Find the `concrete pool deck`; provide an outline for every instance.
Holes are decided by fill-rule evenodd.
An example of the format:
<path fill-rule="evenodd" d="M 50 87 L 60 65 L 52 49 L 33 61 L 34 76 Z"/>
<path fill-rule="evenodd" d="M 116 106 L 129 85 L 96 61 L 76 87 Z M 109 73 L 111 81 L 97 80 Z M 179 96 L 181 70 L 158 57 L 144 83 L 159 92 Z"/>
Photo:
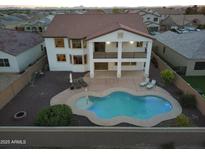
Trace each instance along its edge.
<path fill-rule="evenodd" d="M 123 72 L 120 79 L 116 78 L 116 72 L 108 72 L 100 71 L 95 73 L 95 78 L 90 79 L 88 75 L 84 76 L 84 80 L 88 83 L 87 92 L 83 89 L 75 90 L 66 89 L 52 98 L 50 102 L 51 105 L 61 104 L 65 104 L 71 107 L 74 114 L 85 116 L 92 122 L 98 125 L 109 126 L 113 126 L 123 122 L 133 124 L 139 126 L 149 127 L 154 126 L 163 121 L 170 119 L 176 118 L 182 111 L 181 107 L 177 101 L 165 90 L 157 86 L 152 89 L 147 89 L 144 87 L 140 87 L 138 84 L 144 80 L 144 76 L 143 72 Z M 115 91 L 122 91 L 127 92 L 133 95 L 139 96 L 148 95 L 154 95 L 162 97 L 166 99 L 171 103 L 173 108 L 170 112 L 164 113 L 147 120 L 140 120 L 127 117 L 123 116 L 117 117 L 110 120 L 104 120 L 99 118 L 93 113 L 85 110 L 81 110 L 76 107 L 75 101 L 81 97 L 88 96 L 86 95 L 93 96 L 97 96 L 101 97 L 110 94 Z"/>

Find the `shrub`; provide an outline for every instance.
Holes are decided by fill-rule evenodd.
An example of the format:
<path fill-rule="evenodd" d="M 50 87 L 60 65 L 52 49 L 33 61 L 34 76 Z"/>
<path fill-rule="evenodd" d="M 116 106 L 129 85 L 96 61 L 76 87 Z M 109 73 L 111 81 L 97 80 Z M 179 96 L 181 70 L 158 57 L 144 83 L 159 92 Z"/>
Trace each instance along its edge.
<path fill-rule="evenodd" d="M 45 109 L 44 109 L 38 113 L 36 120 L 36 125 L 41 126 L 66 126 L 70 125 L 72 116 L 72 112 L 69 106 L 65 105 L 57 105 L 49 107 Z"/>
<path fill-rule="evenodd" d="M 196 103 L 197 103 L 194 95 L 188 94 L 183 94 L 182 96 L 181 94 L 179 101 L 182 107 L 187 108 L 196 108 Z"/>
<path fill-rule="evenodd" d="M 191 126 L 191 123 L 188 117 L 183 114 L 179 115 L 176 119 L 176 122 L 177 126 L 182 127 L 186 127 Z"/>
<path fill-rule="evenodd" d="M 170 84 L 174 81 L 175 77 L 175 76 L 174 72 L 168 69 L 166 69 L 162 71 L 161 72 L 160 74 L 162 79 L 166 85 Z"/>
<path fill-rule="evenodd" d="M 162 149 L 174 149 L 175 147 L 174 142 L 167 142 L 169 143 L 162 144 L 160 145 Z"/>

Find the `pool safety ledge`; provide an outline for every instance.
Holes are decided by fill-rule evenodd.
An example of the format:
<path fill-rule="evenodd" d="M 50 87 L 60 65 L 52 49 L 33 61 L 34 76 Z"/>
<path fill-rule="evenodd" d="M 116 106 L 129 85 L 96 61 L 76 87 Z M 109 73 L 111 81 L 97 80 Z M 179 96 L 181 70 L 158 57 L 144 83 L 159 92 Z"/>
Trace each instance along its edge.
<path fill-rule="evenodd" d="M 137 126 L 150 127 L 154 126 L 158 124 L 163 121 L 176 118 L 177 116 L 181 114 L 182 110 L 181 106 L 180 105 L 177 101 L 177 100 L 172 97 L 168 92 L 164 91 L 151 90 L 139 91 L 133 91 L 135 90 L 119 87 L 117 88 L 112 88 L 101 92 L 89 91 L 85 92 L 81 92 L 74 94 L 69 98 L 68 98 L 66 102 L 62 103 L 58 103 L 55 101 L 51 101 L 51 105 L 61 104 L 65 104 L 70 106 L 72 110 L 73 113 L 78 115 L 85 116 L 92 122 L 98 125 L 107 126 L 113 126 L 122 123 L 127 123 L 132 124 Z M 117 91 L 126 92 L 136 96 L 140 96 L 151 95 L 158 96 L 164 98 L 170 102 L 172 106 L 172 110 L 168 112 L 157 115 L 149 119 L 141 119 L 133 118 L 125 116 L 121 116 L 115 117 L 111 119 L 102 119 L 98 117 L 97 117 L 95 113 L 87 110 L 83 110 L 79 109 L 76 105 L 76 102 L 79 98 L 88 96 L 103 97 Z"/>

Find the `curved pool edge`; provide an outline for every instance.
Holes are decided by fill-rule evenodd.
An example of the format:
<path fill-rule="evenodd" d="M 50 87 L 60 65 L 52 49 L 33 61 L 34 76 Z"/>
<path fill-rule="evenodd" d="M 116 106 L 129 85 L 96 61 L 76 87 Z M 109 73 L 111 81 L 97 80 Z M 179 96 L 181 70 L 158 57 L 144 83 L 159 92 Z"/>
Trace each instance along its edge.
<path fill-rule="evenodd" d="M 93 91 L 83 92 L 82 91 L 78 93 L 74 94 L 69 98 L 67 100 L 64 104 L 69 105 L 71 108 L 74 114 L 85 116 L 92 122 L 95 124 L 105 126 L 113 126 L 122 123 L 127 123 L 132 124 L 137 126 L 150 127 L 154 126 L 158 124 L 163 121 L 176 118 L 177 116 L 181 114 L 182 110 L 181 106 L 180 105 L 177 101 L 177 100 L 172 97 L 168 92 L 164 91 L 156 90 L 158 89 L 153 90 L 137 91 L 130 89 L 119 87 L 115 88 L 111 88 L 100 92 Z M 125 116 L 121 116 L 115 117 L 109 120 L 104 120 L 100 118 L 97 117 L 95 113 L 85 110 L 78 109 L 76 105 L 75 104 L 76 102 L 79 98 L 87 96 L 87 95 L 92 96 L 99 97 L 103 97 L 117 91 L 119 91 L 126 92 L 135 96 L 139 96 L 152 95 L 161 97 L 167 100 L 171 103 L 172 107 L 172 110 L 168 112 L 164 113 L 162 113 L 149 119 L 144 119 L 142 120 L 138 119 L 134 119 L 130 117 Z M 52 103 L 52 101 L 51 100 L 51 105 L 55 105 L 57 103 Z"/>

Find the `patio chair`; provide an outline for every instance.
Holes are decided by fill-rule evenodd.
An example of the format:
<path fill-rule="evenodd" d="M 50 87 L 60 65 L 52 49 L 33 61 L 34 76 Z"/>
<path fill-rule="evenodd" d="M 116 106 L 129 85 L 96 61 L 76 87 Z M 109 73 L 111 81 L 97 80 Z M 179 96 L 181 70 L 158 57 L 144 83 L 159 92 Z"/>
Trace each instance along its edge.
<path fill-rule="evenodd" d="M 148 83 L 146 87 L 148 88 L 146 89 L 150 89 L 156 86 L 156 80 L 153 80 L 149 83 Z"/>
<path fill-rule="evenodd" d="M 146 78 L 145 81 L 140 83 L 141 88 L 142 87 L 146 86 L 149 82 L 150 79 L 148 78 Z"/>
<path fill-rule="evenodd" d="M 79 82 L 82 86 L 83 87 L 87 87 L 88 85 L 82 78 L 78 80 L 80 81 Z"/>
<path fill-rule="evenodd" d="M 78 80 L 76 79 L 73 81 L 74 89 L 80 89 L 81 87 L 81 86 Z"/>

